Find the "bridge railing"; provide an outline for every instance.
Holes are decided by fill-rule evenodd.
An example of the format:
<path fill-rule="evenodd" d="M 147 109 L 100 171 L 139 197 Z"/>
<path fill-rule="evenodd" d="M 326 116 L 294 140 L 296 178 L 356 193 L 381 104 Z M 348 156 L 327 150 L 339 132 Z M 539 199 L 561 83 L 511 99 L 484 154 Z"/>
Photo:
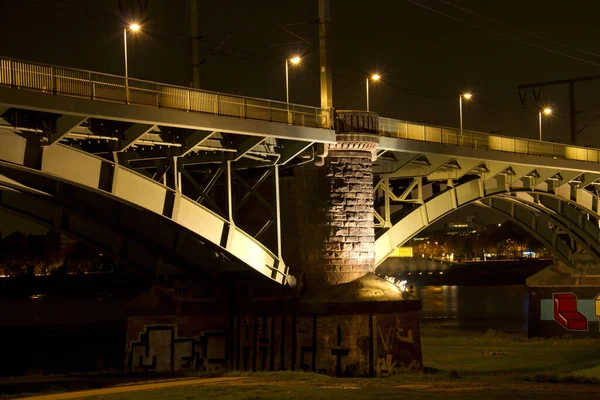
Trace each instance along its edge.
<path fill-rule="evenodd" d="M 0 58 L 0 85 L 7 85 L 12 87 L 42 91 L 58 95 L 78 97 L 96 100 L 184 110 L 190 112 L 199 112 L 304 126 L 331 129 L 333 120 L 332 110 L 277 101 L 220 93 L 148 81 L 97 72 L 35 63 L 4 58 Z"/>
<path fill-rule="evenodd" d="M 462 136 L 459 129 L 446 127 L 427 125 L 380 117 L 379 122 L 380 135 L 390 137 L 412 140 L 453 145 L 465 147 L 539 156 L 599 163 L 600 159 L 600 150 L 596 149 L 543 141 L 497 135 L 480 132 L 463 130 Z"/>

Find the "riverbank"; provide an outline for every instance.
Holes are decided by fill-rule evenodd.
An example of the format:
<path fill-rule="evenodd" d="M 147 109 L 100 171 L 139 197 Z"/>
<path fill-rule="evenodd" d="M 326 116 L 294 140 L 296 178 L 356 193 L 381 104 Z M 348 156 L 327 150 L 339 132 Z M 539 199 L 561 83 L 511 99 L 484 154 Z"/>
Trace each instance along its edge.
<path fill-rule="evenodd" d="M 400 390 L 410 398 L 423 399 L 452 399 L 501 398 L 522 399 L 541 398 L 551 395 L 555 398 L 594 398 L 600 388 L 600 348 L 595 340 L 562 338 L 550 339 L 529 339 L 521 334 L 507 334 L 492 330 L 483 333 L 451 330 L 434 326 L 425 326 L 422 333 L 422 339 L 425 371 L 382 378 L 338 378 L 293 372 L 259 373 L 230 373 L 225 376 L 247 376 L 244 380 L 190 383 L 185 386 L 158 388 L 143 392 L 145 400 L 210 398 L 233 399 L 277 399 L 281 398 L 304 399 L 316 399 L 340 397 L 350 399 L 397 396 Z M 140 398 L 140 391 L 104 394 L 89 399 L 126 400 Z M 39 386 L 37 393 L 60 392 L 70 389 L 61 385 L 59 381 L 45 378 L 48 383 L 46 388 Z M 100 374 L 91 388 L 114 387 L 119 385 L 114 376 L 103 386 Z M 5 393 L 3 399 L 20 397 L 14 389 L 10 395 L 2 391 L 8 383 L 5 379 L 0 384 L 0 393 Z M 26 390 L 33 385 L 24 384 L 20 393 L 36 394 Z M 166 376 L 161 376 L 162 382 L 174 382 Z M 126 384 L 127 377 L 123 376 L 120 385 Z M 142 380 L 153 380 L 150 374 Z M 192 373 L 187 378 L 199 378 Z"/>

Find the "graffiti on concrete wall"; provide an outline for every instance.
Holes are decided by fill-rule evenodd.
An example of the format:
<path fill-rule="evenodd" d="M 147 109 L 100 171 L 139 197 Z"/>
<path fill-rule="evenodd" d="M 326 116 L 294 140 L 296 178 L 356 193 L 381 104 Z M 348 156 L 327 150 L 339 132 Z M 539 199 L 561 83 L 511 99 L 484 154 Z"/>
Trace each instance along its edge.
<path fill-rule="evenodd" d="M 177 325 L 155 325 L 153 326 L 146 326 L 144 331 L 139 335 L 139 340 L 131 342 L 128 347 L 127 365 L 129 370 L 136 371 L 152 371 L 161 372 L 176 371 L 184 369 L 194 369 L 204 371 L 217 371 L 226 369 L 226 338 L 224 332 L 216 331 L 203 332 L 198 336 L 190 338 L 177 336 Z"/>
<path fill-rule="evenodd" d="M 415 324 L 413 320 L 399 317 L 401 315 L 393 315 L 389 316 L 378 316 L 377 354 L 375 362 L 375 371 L 377 375 L 386 376 L 409 371 L 413 369 L 419 369 L 422 362 L 420 347 L 418 329 L 418 324 Z"/>
<path fill-rule="evenodd" d="M 587 331 L 587 317 L 578 311 L 577 296 L 573 293 L 555 293 L 553 297 L 553 311 L 554 319 L 565 328 L 568 330 L 578 330 Z"/>
<path fill-rule="evenodd" d="M 566 331 L 581 331 L 588 332 L 590 322 L 599 322 L 600 314 L 600 294 L 593 296 L 593 298 L 579 298 L 574 292 L 558 292 L 552 294 L 552 299 L 540 299 L 540 321 L 554 321 Z"/>
<path fill-rule="evenodd" d="M 208 325 L 204 317 L 168 318 L 152 323 L 152 318 L 138 317 L 130 318 L 127 358 L 127 365 L 130 370 L 175 371 L 184 369 L 217 370 L 229 367 L 244 371 L 299 370 L 342 376 L 390 375 L 421 367 L 422 361 L 419 339 L 418 312 L 404 314 L 316 316 L 240 316 L 232 318 L 230 326 L 225 320 L 222 331 L 197 331 Z M 186 332 L 186 336 L 179 337 L 178 331 Z"/>

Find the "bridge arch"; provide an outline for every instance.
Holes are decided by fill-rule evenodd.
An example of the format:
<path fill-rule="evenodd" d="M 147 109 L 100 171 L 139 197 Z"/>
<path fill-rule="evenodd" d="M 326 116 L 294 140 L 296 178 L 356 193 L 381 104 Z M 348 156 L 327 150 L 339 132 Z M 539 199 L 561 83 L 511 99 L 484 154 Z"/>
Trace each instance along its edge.
<path fill-rule="evenodd" d="M 120 165 L 62 144 L 43 147 L 40 155 L 41 161 L 34 166 L 25 166 L 27 146 L 25 139 L 13 132 L 5 133 L 1 138 L 6 142 L 5 151 L 0 150 L 0 206 L 7 211 L 22 215 L 88 243 L 116 257 L 138 264 L 153 265 L 166 254 L 170 258 L 196 268 L 206 268 L 207 264 L 228 269 L 219 259 L 236 260 L 231 266 L 234 270 L 252 269 L 281 284 L 286 282 L 287 270 L 284 262 L 259 242 L 234 224 L 176 191 Z"/>
<path fill-rule="evenodd" d="M 486 180 L 476 179 L 465 182 L 454 187 L 448 187 L 425 200 L 416 201 L 418 205 L 413 208 L 396 223 L 383 230 L 375 241 L 375 265 L 379 266 L 397 247 L 401 246 L 427 227 L 460 208 L 473 203 L 496 209 L 516 222 L 544 244 L 554 249 L 559 257 L 570 265 L 569 254 L 585 249 L 592 257 L 600 258 L 600 231 L 598 227 L 598 197 L 582 189 L 573 187 L 567 182 L 554 186 L 548 184 L 547 191 L 525 187 L 513 187 L 509 185 L 498 185 L 496 179 Z M 538 221 L 544 221 L 544 226 L 537 223 L 530 225 L 525 224 L 512 212 L 507 212 L 501 205 L 507 203 L 517 209 L 533 213 Z M 546 229 L 546 225 L 557 227 Z"/>

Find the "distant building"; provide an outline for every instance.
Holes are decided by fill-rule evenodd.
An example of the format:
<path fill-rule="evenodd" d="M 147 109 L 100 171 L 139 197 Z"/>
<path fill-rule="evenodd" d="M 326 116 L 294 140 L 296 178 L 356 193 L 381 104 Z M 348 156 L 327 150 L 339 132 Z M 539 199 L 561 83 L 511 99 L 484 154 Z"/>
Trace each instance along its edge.
<path fill-rule="evenodd" d="M 468 215 L 465 222 L 449 222 L 446 226 L 446 235 L 456 235 L 465 236 L 479 233 L 483 231 L 483 226 L 476 223 L 475 215 Z"/>

